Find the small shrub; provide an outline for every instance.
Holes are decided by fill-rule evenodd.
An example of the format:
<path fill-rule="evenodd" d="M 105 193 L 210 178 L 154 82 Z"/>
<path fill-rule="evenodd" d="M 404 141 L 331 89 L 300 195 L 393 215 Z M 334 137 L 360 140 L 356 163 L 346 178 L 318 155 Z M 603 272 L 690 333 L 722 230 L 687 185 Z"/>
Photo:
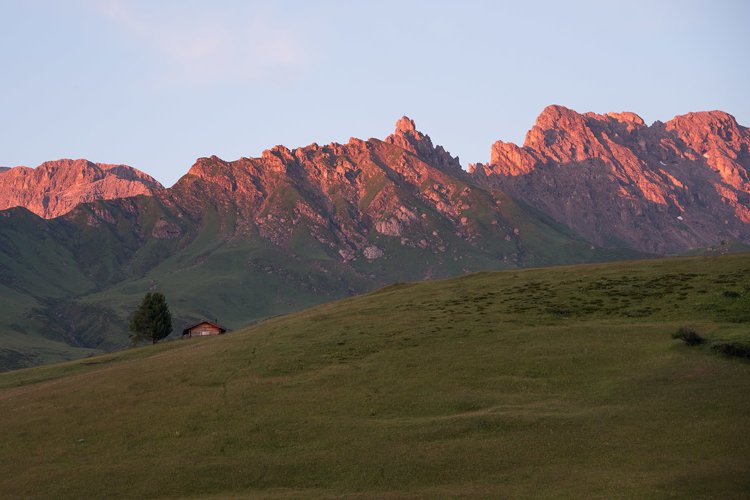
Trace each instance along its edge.
<path fill-rule="evenodd" d="M 693 346 L 701 344 L 705 342 L 705 339 L 698 334 L 694 329 L 686 327 L 680 327 L 676 332 L 672 334 L 672 338 L 682 340 L 686 345 Z"/>
<path fill-rule="evenodd" d="M 731 298 L 735 299 L 740 297 L 740 293 L 736 291 L 731 290 L 727 290 L 723 292 L 723 296 L 726 298 Z"/>
<path fill-rule="evenodd" d="M 711 348 L 727 356 L 739 357 L 741 358 L 750 359 L 750 344 L 741 342 L 735 342 L 719 342 L 712 345 Z"/>

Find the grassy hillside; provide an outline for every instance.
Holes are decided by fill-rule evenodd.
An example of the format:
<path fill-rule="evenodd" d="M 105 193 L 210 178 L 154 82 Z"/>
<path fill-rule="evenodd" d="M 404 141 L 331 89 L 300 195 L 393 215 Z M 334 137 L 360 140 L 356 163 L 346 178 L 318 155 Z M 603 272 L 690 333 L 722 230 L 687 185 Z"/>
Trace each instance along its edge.
<path fill-rule="evenodd" d="M 476 274 L 457 279 L 400 285 L 275 319 L 219 338 L 174 342 L 76 361 L 0 374 L 0 489 L 6 497 L 81 498 L 195 497 L 199 498 L 268 497 L 545 497 L 654 498 L 665 497 L 746 498 L 750 489 L 750 362 L 719 354 L 712 347 L 729 341 L 750 343 L 750 254 L 717 258 L 688 258 Z M 670 337 L 680 326 L 692 326 L 709 341 L 691 348 Z"/>
<path fill-rule="evenodd" d="M 338 251 L 349 247 L 340 228 L 327 215 L 316 222 L 302 218 L 287 241 L 276 234 L 276 244 L 264 236 L 274 232 L 270 224 L 260 227 L 241 218 L 247 207 L 233 206 L 237 200 L 220 190 L 207 197 L 202 189 L 208 187 L 196 181 L 198 196 L 174 199 L 144 196 L 84 204 L 64 217 L 46 221 L 19 207 L 0 213 L 0 371 L 108 352 L 128 345 L 127 319 L 147 291 L 158 289 L 166 295 L 175 319 L 176 332 L 199 319 L 215 319 L 230 328 L 237 328 L 259 320 L 374 289 L 397 280 L 413 280 L 461 275 L 471 271 L 615 259 L 634 254 L 627 251 L 614 252 L 595 249 L 565 228 L 498 193 L 492 196 L 478 188 L 470 190 L 466 214 L 475 226 L 471 238 L 405 188 L 399 188 L 399 199 L 410 199 L 424 218 L 426 239 L 440 233 L 441 250 L 420 246 L 355 224 L 347 230 L 381 249 L 385 254 L 373 261 L 362 256 L 344 261 Z M 296 204 L 303 195 L 291 188 L 277 193 L 291 198 L 278 204 L 273 195 L 265 206 L 275 211 L 274 220 L 294 220 Z M 498 224 L 495 202 L 502 203 L 504 216 Z M 175 199 L 195 209 L 192 215 L 177 206 Z M 499 227 L 516 228 L 513 239 Z M 403 234 L 418 242 L 422 233 Z M 453 187 L 461 192 L 469 187 L 462 182 Z"/>

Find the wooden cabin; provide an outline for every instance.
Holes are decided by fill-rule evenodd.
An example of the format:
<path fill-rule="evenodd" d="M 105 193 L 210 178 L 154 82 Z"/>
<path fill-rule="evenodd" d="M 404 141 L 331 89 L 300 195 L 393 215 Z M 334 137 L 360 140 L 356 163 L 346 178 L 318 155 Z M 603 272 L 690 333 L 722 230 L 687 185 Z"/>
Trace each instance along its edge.
<path fill-rule="evenodd" d="M 215 323 L 207 321 L 202 321 L 183 330 L 183 337 L 204 336 L 212 336 L 224 334 L 227 330 L 227 329 Z"/>

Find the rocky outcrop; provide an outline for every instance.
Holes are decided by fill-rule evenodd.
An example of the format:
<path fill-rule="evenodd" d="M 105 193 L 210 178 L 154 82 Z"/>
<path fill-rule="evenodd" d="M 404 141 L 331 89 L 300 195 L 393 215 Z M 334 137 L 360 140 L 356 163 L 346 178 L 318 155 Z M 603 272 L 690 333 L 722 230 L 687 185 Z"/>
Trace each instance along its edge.
<path fill-rule="evenodd" d="M 730 240 L 750 241 L 749 186 L 748 181 L 750 133 L 730 115 L 719 111 L 692 113 L 677 117 L 666 123 L 657 122 L 649 126 L 635 113 L 581 114 L 561 106 L 549 106 L 540 115 L 521 147 L 499 141 L 492 146 L 490 163 L 473 166 L 472 175 L 480 184 L 501 189 L 571 228 L 596 245 L 628 247 L 655 253 L 673 253 L 714 246 Z"/>
<path fill-rule="evenodd" d="M 144 173 L 125 165 L 96 164 L 83 159 L 75 160 L 64 159 L 44 163 L 36 168 L 18 167 L 0 170 L 0 210 L 18 206 L 24 207 L 44 218 L 54 218 L 69 212 L 81 203 L 99 200 L 118 199 L 142 194 L 149 195 L 163 188 L 159 182 Z"/>
<path fill-rule="evenodd" d="M 429 163 L 437 167 L 456 174 L 463 174 L 458 157 L 453 157 L 441 146 L 433 146 L 432 142 L 429 136 L 423 134 L 417 130 L 414 121 L 404 115 L 402 118 L 397 121 L 395 131 L 385 139 L 386 143 L 393 144 L 420 157 Z"/>
<path fill-rule="evenodd" d="M 506 236 L 512 233 L 513 226 L 501 212 L 495 199 L 486 191 L 472 188 L 457 159 L 417 130 L 413 121 L 404 116 L 396 124 L 396 131 L 383 141 L 375 139 L 365 141 L 353 138 L 346 144 L 312 145 L 294 149 L 278 146 L 263 152 L 262 157 L 225 161 L 215 156 L 199 159 L 184 177 L 161 195 L 196 219 L 202 216 L 207 200 L 221 210 L 236 213 L 233 230 L 236 235 L 259 234 L 280 247 L 293 250 L 300 234 L 309 234 L 333 256 L 347 262 L 360 258 L 371 261 L 388 255 L 388 250 L 375 240 L 383 239 L 402 247 L 418 248 L 436 253 L 446 252 L 446 239 L 459 238 L 466 241 L 482 237 L 507 243 Z M 482 233 L 479 221 L 466 215 L 477 205 L 485 206 L 486 226 Z"/>

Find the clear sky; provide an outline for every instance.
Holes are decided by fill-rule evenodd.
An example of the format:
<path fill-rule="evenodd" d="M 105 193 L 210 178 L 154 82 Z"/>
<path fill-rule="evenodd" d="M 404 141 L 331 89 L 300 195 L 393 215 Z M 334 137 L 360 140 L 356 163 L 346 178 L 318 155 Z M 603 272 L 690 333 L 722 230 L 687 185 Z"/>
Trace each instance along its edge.
<path fill-rule="evenodd" d="M 228 160 L 256 155 L 278 143 L 293 147 L 312 143 L 346 142 L 350 136 L 385 138 L 401 115 L 413 117 L 419 128 L 460 158 L 462 163 L 488 161 L 491 144 L 498 139 L 520 142 L 540 111 L 548 104 L 561 104 L 583 112 L 634 111 L 650 122 L 697 110 L 721 109 L 734 115 L 743 125 L 750 126 L 750 1 L 635 0 L 620 1 L 373 1 L 69 0 L 0 0 L 0 166 L 37 165 L 48 159 L 84 157 L 97 162 L 130 164 L 170 186 L 200 157 L 214 154 Z"/>

